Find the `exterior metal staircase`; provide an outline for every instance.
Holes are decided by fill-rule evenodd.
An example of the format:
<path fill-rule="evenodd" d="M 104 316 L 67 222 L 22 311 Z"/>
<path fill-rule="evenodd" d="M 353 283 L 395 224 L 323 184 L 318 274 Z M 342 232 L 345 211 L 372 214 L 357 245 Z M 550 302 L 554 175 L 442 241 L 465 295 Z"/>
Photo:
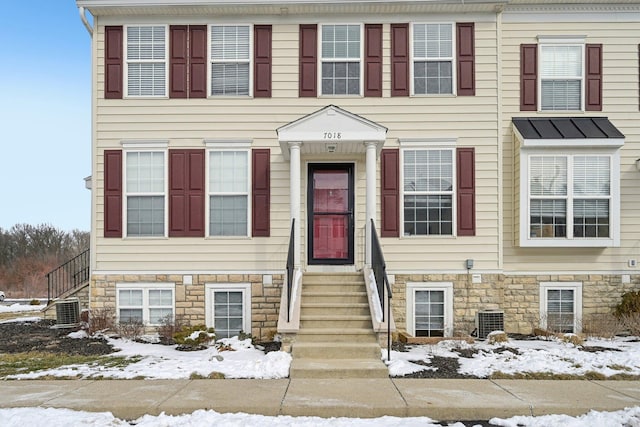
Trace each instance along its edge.
<path fill-rule="evenodd" d="M 87 249 L 61 265 L 55 269 L 46 274 L 48 289 L 48 301 L 47 306 L 42 310 L 47 318 L 51 308 L 55 306 L 55 300 L 63 299 L 73 296 L 79 296 L 80 293 L 86 293 L 86 298 L 81 296 L 80 299 L 82 301 L 88 298 L 88 291 L 84 292 L 89 285 L 90 281 L 90 250 Z"/>
<path fill-rule="evenodd" d="M 381 360 L 381 348 L 373 329 L 364 278 L 361 273 L 335 274 L 305 273 L 303 277 L 300 318 L 300 328 L 292 348 L 293 359 L 290 370 L 290 378 L 381 378 L 388 377 L 388 369 Z"/>

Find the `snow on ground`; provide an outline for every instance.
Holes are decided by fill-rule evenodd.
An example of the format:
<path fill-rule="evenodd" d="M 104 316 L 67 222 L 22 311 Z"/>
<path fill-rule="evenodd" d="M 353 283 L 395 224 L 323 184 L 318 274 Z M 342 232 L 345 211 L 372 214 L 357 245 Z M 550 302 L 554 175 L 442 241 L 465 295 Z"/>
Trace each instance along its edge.
<path fill-rule="evenodd" d="M 442 427 L 432 419 L 425 417 L 413 417 L 401 418 L 388 416 L 370 419 L 352 418 L 334 418 L 304 417 L 251 415 L 242 413 L 230 414 L 222 414 L 209 410 L 199 410 L 189 414 L 174 416 L 162 414 L 158 416 L 145 415 L 131 423 L 139 427 L 171 426 L 175 427 L 186 426 L 249 427 L 267 425 L 273 427 L 286 426 L 311 427 Z M 32 425 L 41 425 L 44 419 L 48 427 L 66 427 L 70 425 L 121 427 L 130 426 L 129 422 L 116 418 L 109 412 L 96 413 L 50 408 L 15 408 L 11 409 L 0 409 L 0 425 L 7 427 L 20 427 Z M 518 416 L 507 419 L 494 418 L 489 421 L 492 425 L 509 427 L 640 427 L 640 406 L 613 412 L 591 411 L 584 415 L 576 417 L 564 415 L 549 415 L 537 417 Z M 464 427 L 463 423 L 451 423 L 449 427 Z"/>
<path fill-rule="evenodd" d="M 21 304 L 16 302 L 10 305 L 0 305 L 0 313 L 15 313 L 22 312 L 39 311 L 46 307 L 46 304 L 31 305 L 25 304 Z M 10 300 L 5 300 L 5 303 L 10 303 Z"/>
<path fill-rule="evenodd" d="M 589 372 L 595 372 L 608 377 L 617 374 L 640 375 L 640 342 L 637 337 L 623 338 L 619 337 L 609 340 L 589 338 L 580 347 L 554 337 L 546 339 L 520 340 L 511 340 L 505 343 L 490 344 L 486 342 L 469 343 L 457 340 L 443 341 L 435 345 L 423 345 L 407 346 L 408 352 L 391 351 L 391 360 L 388 364 L 391 376 L 401 376 L 425 369 L 433 368 L 413 363 L 415 361 L 429 361 L 433 356 L 457 358 L 460 364 L 459 373 L 482 377 L 486 377 L 496 372 L 501 372 L 506 374 L 541 373 L 583 375 Z M 461 357 L 456 349 L 475 351 L 472 357 Z M 602 347 L 601 351 L 584 351 L 583 348 Z M 386 350 L 382 350 L 382 356 L 386 359 Z"/>

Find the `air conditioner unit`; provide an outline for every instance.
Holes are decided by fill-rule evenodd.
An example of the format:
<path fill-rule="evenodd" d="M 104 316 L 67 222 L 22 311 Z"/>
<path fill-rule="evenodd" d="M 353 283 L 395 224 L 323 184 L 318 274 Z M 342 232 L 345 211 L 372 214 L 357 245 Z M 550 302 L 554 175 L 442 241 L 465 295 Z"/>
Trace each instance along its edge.
<path fill-rule="evenodd" d="M 504 331 L 504 311 L 500 310 L 484 310 L 476 312 L 475 324 L 478 338 L 484 339 L 493 331 L 498 331 L 496 330 Z"/>
<path fill-rule="evenodd" d="M 80 322 L 79 298 L 68 298 L 66 299 L 56 301 L 56 328 L 70 328 L 79 326 Z"/>

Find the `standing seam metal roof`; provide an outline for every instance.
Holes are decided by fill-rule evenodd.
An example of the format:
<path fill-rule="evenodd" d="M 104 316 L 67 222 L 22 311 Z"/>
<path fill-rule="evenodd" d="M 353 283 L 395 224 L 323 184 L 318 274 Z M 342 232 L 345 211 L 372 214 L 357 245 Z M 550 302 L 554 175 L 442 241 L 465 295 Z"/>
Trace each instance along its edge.
<path fill-rule="evenodd" d="M 513 118 L 512 122 L 524 139 L 589 139 L 624 138 L 624 136 L 607 117 L 521 117 L 517 118 Z"/>

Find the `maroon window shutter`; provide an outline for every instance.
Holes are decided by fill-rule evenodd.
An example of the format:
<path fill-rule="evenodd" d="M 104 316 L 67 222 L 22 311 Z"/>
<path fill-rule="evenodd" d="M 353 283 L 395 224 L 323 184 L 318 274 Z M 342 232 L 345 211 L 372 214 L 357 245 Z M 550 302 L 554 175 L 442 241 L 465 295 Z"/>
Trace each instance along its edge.
<path fill-rule="evenodd" d="M 391 24 L 391 78 L 392 82 L 391 91 L 391 96 L 409 96 L 409 64 L 410 60 L 409 49 L 409 24 Z"/>
<path fill-rule="evenodd" d="M 475 50 L 474 23 L 457 23 L 456 27 L 457 31 L 457 95 L 462 96 L 475 96 Z"/>
<path fill-rule="evenodd" d="M 270 149 L 252 149 L 252 237 L 270 237 Z"/>
<path fill-rule="evenodd" d="M 123 95 L 123 30 L 122 26 L 105 26 L 105 60 L 104 95 L 105 99 L 122 99 Z"/>
<path fill-rule="evenodd" d="M 602 111 L 602 44 L 586 44 L 585 48 L 586 52 L 586 84 L 585 109 L 588 111 Z"/>
<path fill-rule="evenodd" d="M 207 93 L 206 89 L 207 85 L 207 25 L 190 25 L 189 30 L 189 92 L 188 94 L 189 98 L 207 98 Z"/>
<path fill-rule="evenodd" d="M 204 150 L 194 149 L 178 149 L 169 151 L 169 237 L 204 237 L 205 195 L 205 166 L 204 162 L 205 156 Z"/>
<path fill-rule="evenodd" d="M 537 111 L 537 44 L 522 44 L 520 47 L 520 111 Z"/>
<path fill-rule="evenodd" d="M 299 97 L 317 97 L 317 24 L 305 24 L 300 26 L 299 57 Z"/>
<path fill-rule="evenodd" d="M 169 52 L 170 52 L 169 61 L 169 80 L 170 84 L 169 91 L 170 98 L 187 98 L 187 81 L 188 59 L 188 53 L 187 49 L 188 43 L 188 26 L 184 25 L 172 25 L 170 28 L 170 37 L 169 41 L 170 45 Z"/>
<path fill-rule="evenodd" d="M 122 150 L 105 150 L 104 155 L 104 237 L 122 237 Z"/>
<path fill-rule="evenodd" d="M 474 148 L 457 148 L 456 152 L 457 158 L 457 236 L 475 236 L 476 232 L 475 217 L 475 169 Z"/>
<path fill-rule="evenodd" d="M 254 97 L 271 97 L 272 81 L 272 25 L 254 25 Z"/>
<path fill-rule="evenodd" d="M 382 24 L 365 24 L 365 89 L 364 93 L 365 97 L 382 97 Z"/>
<path fill-rule="evenodd" d="M 381 155 L 381 237 L 399 237 L 399 192 L 400 188 L 399 177 L 399 149 L 383 149 Z"/>

